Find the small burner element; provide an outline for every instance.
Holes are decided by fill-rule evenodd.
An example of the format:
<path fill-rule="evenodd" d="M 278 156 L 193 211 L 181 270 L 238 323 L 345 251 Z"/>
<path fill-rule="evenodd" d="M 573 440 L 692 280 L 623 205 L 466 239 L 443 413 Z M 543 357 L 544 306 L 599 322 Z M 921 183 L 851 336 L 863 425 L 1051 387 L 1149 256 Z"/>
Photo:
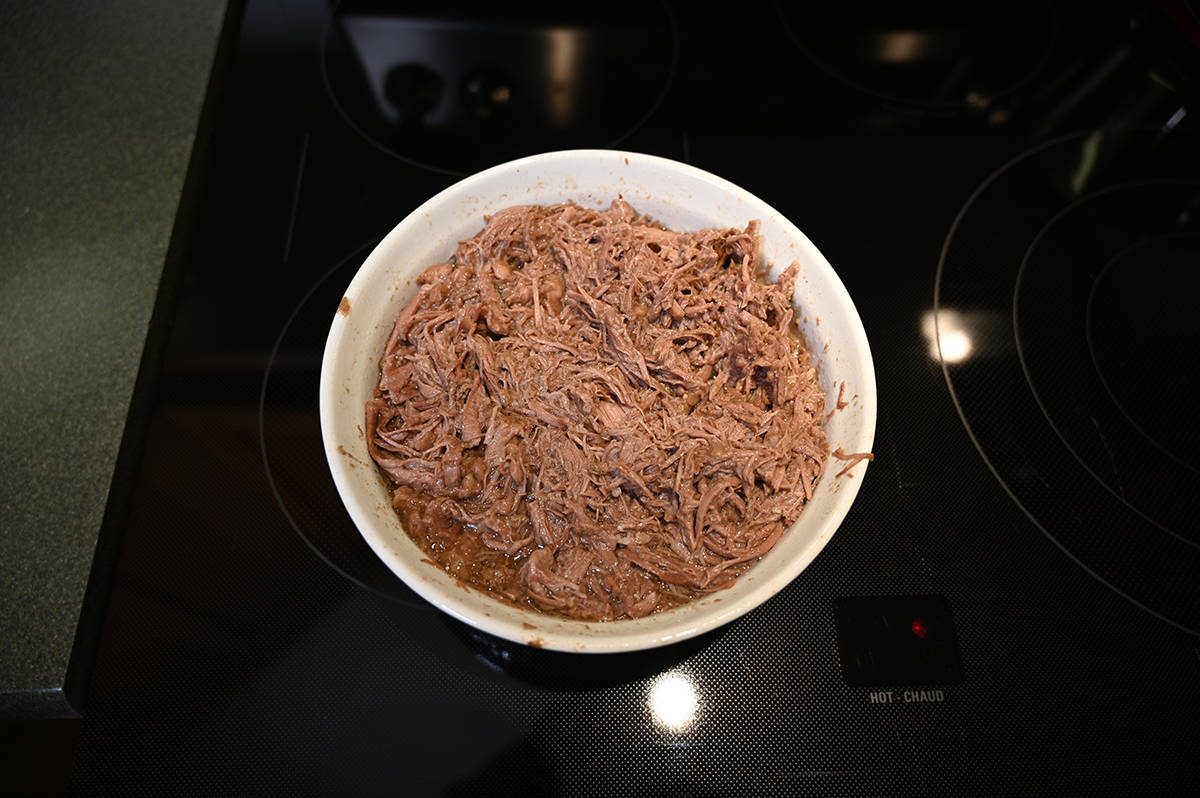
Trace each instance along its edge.
<path fill-rule="evenodd" d="M 449 174 L 466 174 L 519 156 L 557 149 L 612 146 L 637 129 L 661 103 L 674 76 L 679 38 L 667 7 L 654 4 L 632 8 L 607 3 L 582 16 L 564 4 L 528 3 L 500 18 L 495 4 L 457 4 L 453 16 L 434 3 L 409 3 L 403 12 L 383 9 L 379 3 L 346 1 L 336 7 L 326 33 L 322 68 L 331 98 L 348 123 L 380 148 L 409 163 Z"/>

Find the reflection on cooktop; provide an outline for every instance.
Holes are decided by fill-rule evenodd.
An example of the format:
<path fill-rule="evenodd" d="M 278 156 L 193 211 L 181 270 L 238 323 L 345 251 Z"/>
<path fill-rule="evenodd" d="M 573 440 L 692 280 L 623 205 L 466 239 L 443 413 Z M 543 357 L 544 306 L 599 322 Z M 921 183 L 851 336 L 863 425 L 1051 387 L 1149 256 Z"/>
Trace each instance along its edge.
<path fill-rule="evenodd" d="M 679 684 L 688 660 L 710 647 L 728 632 L 725 626 L 674 644 L 637 651 L 580 656 L 572 653 L 541 649 L 502 639 L 481 631 L 439 612 L 440 631 L 428 633 L 430 642 L 445 635 L 461 644 L 454 649 L 470 654 L 475 665 L 500 673 L 513 680 L 556 691 L 598 690 L 653 679 L 646 703 L 657 725 L 668 731 L 683 732 L 698 712 L 694 690 L 690 706 L 684 685 Z"/>
<path fill-rule="evenodd" d="M 995 102 L 1028 87 L 1044 75 L 1057 34 L 1058 19 L 1050 0 L 1029 0 L 984 6 L 937 0 L 896 4 L 874 0 L 858 0 L 847 3 L 800 2 L 776 4 L 786 27 L 805 54 L 831 77 L 860 92 L 899 103 L 934 109 L 988 111 Z"/>
<path fill-rule="evenodd" d="M 348 123 L 379 147 L 404 161 L 445 173 L 464 174 L 520 156 L 553 149 L 612 146 L 639 127 L 661 102 L 675 73 L 679 36 L 668 8 L 655 3 L 630 6 L 620 3 L 589 7 L 587 15 L 565 4 L 531 3 L 503 10 L 491 3 L 456 4 L 452 14 L 435 3 L 384 4 L 347 1 L 337 6 L 327 28 L 322 64 L 329 93 Z"/>

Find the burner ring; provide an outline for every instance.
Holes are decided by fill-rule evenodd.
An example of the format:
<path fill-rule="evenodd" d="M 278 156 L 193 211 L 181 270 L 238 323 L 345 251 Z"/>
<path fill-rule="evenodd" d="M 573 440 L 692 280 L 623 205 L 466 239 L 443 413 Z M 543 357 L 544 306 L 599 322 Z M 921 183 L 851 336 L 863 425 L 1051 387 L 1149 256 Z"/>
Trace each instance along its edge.
<path fill-rule="evenodd" d="M 788 15 L 796 6 L 775 0 L 774 7 L 788 37 L 813 65 L 828 77 L 861 94 L 903 108 L 917 108 L 944 114 L 969 113 L 984 113 L 996 110 L 995 102 L 1011 97 L 1034 84 L 1045 71 L 1055 50 L 1059 33 L 1058 14 L 1054 2 L 1037 3 L 1045 10 L 1047 36 L 1035 49 L 1036 57 L 1002 80 L 998 87 L 984 92 L 968 89 L 959 100 L 934 99 L 874 85 L 867 77 L 850 75 L 850 66 L 841 69 L 827 57 L 819 54 L 811 43 L 806 41 Z M 931 37 L 919 29 L 898 29 L 890 33 L 890 37 L 878 36 L 881 60 L 902 64 L 917 54 Z M 970 71 L 969 59 L 976 53 L 963 44 L 964 52 L 955 69 L 961 73 L 964 63 Z M 962 79 L 963 74 L 941 75 L 945 82 L 938 90 L 944 90 L 952 81 Z M 873 16 L 869 11 L 860 16 L 868 18 Z M 1019 48 L 1002 48 L 1005 53 Z"/>
<path fill-rule="evenodd" d="M 1021 296 L 1031 258 L 1058 222 L 1087 204 L 1119 192 L 1131 189 L 1172 185 L 1189 185 L 1188 181 L 1147 180 L 1124 182 L 1109 186 L 1075 200 L 1051 217 L 1031 241 L 1018 268 L 1013 294 L 1012 317 L 1017 356 L 1028 386 L 1041 412 L 1061 443 L 1087 473 L 1115 499 L 1121 502 L 1142 519 L 1188 546 L 1200 550 L 1200 542 L 1190 539 L 1164 524 L 1133 504 L 1124 493 L 1113 488 L 1083 456 L 1057 421 L 1032 372 L 1021 324 Z M 1105 268 L 1121 256 L 1118 252 Z M 1140 242 L 1130 245 L 1125 251 L 1138 246 Z M 1162 447 L 1146 436 L 1157 449 Z M 1089 299 L 1095 294 L 1094 284 Z M 1132 421 L 1131 417 L 1122 410 L 1123 414 Z"/>

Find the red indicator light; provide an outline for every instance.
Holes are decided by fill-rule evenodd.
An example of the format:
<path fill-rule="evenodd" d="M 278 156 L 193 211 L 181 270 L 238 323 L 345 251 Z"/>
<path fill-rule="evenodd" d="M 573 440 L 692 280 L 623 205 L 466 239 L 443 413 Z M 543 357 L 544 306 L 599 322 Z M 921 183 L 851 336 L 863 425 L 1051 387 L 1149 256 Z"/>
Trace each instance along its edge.
<path fill-rule="evenodd" d="M 912 621 L 911 630 L 919 639 L 926 639 L 929 634 L 929 630 L 924 621 L 921 618 L 917 618 Z"/>

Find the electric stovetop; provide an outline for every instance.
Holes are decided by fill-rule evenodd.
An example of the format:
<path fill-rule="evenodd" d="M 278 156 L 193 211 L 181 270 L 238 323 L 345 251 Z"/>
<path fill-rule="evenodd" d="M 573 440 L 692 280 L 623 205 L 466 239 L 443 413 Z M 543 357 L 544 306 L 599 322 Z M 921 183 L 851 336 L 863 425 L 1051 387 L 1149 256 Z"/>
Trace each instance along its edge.
<path fill-rule="evenodd" d="M 954 2 L 748 3 L 705 14 L 684 3 L 528 4 L 247 2 L 236 14 L 192 207 L 178 229 L 179 267 L 165 277 L 157 333 L 165 343 L 146 402 L 144 454 L 131 481 L 124 537 L 72 774 L 74 793 L 719 795 L 1178 792 L 1200 775 L 1200 429 L 1196 421 L 1200 223 L 1200 26 L 1192 3 L 1016 2 L 969 13 Z M 739 620 L 697 639 L 640 654 L 580 656 L 537 650 L 481 634 L 425 604 L 371 555 L 343 510 L 324 461 L 316 405 L 322 344 L 345 286 L 375 242 L 421 202 L 466 174 L 524 154 L 576 147 L 612 147 L 676 158 L 733 180 L 790 217 L 830 259 L 859 308 L 873 351 L 880 399 L 874 461 L 847 520 L 822 554 L 787 589 Z"/>

